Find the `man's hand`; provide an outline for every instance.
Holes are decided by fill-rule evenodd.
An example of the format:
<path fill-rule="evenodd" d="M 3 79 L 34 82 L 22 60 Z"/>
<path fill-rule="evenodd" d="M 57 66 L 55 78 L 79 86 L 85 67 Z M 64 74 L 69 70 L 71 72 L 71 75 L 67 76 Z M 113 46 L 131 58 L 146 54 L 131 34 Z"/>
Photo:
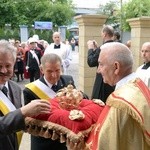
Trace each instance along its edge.
<path fill-rule="evenodd" d="M 98 46 L 97 42 L 94 40 L 89 40 L 87 43 L 88 49 L 92 49 L 95 50 Z"/>
<path fill-rule="evenodd" d="M 36 116 L 40 114 L 49 114 L 51 109 L 50 108 L 50 103 L 46 100 L 42 99 L 40 100 L 33 100 L 29 103 L 21 108 L 21 111 L 24 116 Z"/>
<path fill-rule="evenodd" d="M 94 103 L 95 103 L 101 106 L 105 106 L 105 104 L 102 100 L 98 99 L 93 99 Z"/>

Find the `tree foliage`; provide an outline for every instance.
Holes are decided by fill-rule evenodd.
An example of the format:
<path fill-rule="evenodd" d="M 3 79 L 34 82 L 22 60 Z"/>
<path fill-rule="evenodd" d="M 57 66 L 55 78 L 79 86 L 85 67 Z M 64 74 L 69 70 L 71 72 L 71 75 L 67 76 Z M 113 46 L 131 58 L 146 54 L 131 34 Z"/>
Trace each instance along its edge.
<path fill-rule="evenodd" d="M 135 18 L 143 16 L 150 16 L 150 0 L 130 0 L 130 1 L 124 4 L 123 6 L 123 10 L 122 13 L 123 11 L 122 18 L 123 18 L 122 21 L 122 27 L 124 31 L 129 31 L 130 29 L 129 23 L 126 20 L 128 19 Z"/>
<path fill-rule="evenodd" d="M 72 3 L 72 0 L 2 0 L 0 7 L 0 16 L 1 20 L 0 23 L 0 27 L 4 27 L 6 23 L 7 24 L 11 24 L 12 28 L 18 27 L 20 25 L 26 25 L 30 26 L 34 24 L 34 21 L 49 21 L 53 22 L 53 25 L 56 26 L 66 25 L 70 24 L 74 15 L 74 7 Z"/>
<path fill-rule="evenodd" d="M 116 1 L 111 1 L 105 4 L 106 5 L 101 5 L 100 4 L 98 13 L 103 15 L 107 15 L 108 17 L 106 21 L 106 24 L 110 24 L 114 26 L 118 25 L 118 23 L 120 20 L 120 16 L 118 16 L 118 8 L 119 10 L 118 2 Z"/>
<path fill-rule="evenodd" d="M 107 5 L 100 5 L 99 9 L 99 13 L 102 14 L 109 16 L 106 22 L 107 24 L 116 25 L 120 25 L 120 29 L 123 31 L 130 31 L 130 27 L 128 21 L 127 23 L 127 19 L 135 18 L 143 16 L 150 16 L 150 0 L 129 0 L 125 2 L 123 0 L 111 1 L 107 3 L 105 4 Z M 122 8 L 121 5 L 121 1 L 122 3 Z"/>

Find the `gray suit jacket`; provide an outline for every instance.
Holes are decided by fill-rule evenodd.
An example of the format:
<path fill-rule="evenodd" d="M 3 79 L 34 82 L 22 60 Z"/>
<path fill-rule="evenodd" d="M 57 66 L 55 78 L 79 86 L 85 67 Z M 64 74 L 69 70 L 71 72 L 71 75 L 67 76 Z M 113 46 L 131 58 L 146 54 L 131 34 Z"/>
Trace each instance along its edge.
<path fill-rule="evenodd" d="M 0 111 L 0 150 L 18 150 L 18 144 L 16 134 L 16 132 L 21 130 L 25 128 L 24 118 L 23 117 L 19 108 L 21 107 L 21 88 L 14 82 L 10 80 L 8 83 L 9 90 L 11 99 L 13 104 L 14 104 L 17 109 L 17 110 L 11 112 L 6 115 L 2 115 L 4 114 Z"/>

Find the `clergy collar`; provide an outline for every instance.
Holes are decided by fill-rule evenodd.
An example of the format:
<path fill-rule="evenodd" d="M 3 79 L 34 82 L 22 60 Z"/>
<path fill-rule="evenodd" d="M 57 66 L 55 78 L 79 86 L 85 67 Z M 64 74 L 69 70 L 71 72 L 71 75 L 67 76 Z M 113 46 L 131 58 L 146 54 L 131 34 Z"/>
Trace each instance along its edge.
<path fill-rule="evenodd" d="M 54 44 L 54 49 L 59 49 L 60 48 L 60 44 L 58 45 Z"/>
<path fill-rule="evenodd" d="M 59 43 L 60 44 L 55 43 L 54 44 L 54 45 L 59 46 L 61 44 Z"/>
<path fill-rule="evenodd" d="M 150 66 L 150 62 L 146 63 L 145 62 L 142 68 L 143 69 L 148 69 Z"/>

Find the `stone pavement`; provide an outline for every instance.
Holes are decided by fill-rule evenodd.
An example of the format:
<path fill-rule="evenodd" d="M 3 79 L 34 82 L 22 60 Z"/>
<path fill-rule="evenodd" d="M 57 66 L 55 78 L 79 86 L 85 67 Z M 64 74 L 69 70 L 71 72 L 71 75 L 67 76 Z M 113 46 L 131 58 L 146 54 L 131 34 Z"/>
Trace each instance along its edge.
<path fill-rule="evenodd" d="M 78 53 L 79 52 L 76 51 L 72 52 L 72 54 L 73 58 L 71 64 L 68 69 L 68 71 L 67 71 L 69 75 L 72 75 L 75 82 L 76 87 L 78 88 L 78 68 L 79 58 Z M 30 135 L 28 133 L 24 133 L 23 138 L 21 143 L 20 148 L 19 150 L 30 150 Z M 24 89 L 24 85 L 30 82 L 29 81 L 28 79 L 23 80 L 25 81 L 19 82 L 18 83 L 22 89 L 22 90 Z M 15 78 L 14 80 L 16 80 Z"/>

